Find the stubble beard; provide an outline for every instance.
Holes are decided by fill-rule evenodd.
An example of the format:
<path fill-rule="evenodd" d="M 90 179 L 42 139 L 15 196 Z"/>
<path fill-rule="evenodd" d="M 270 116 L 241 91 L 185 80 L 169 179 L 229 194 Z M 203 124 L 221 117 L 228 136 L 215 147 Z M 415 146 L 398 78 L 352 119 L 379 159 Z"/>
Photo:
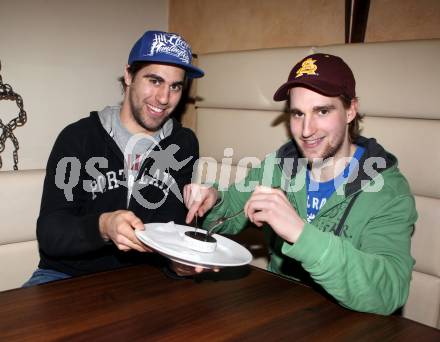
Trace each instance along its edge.
<path fill-rule="evenodd" d="M 167 119 L 169 118 L 170 114 L 165 115 L 162 119 L 154 124 L 148 124 L 144 119 L 142 111 L 142 106 L 136 106 L 132 97 L 131 95 L 129 98 L 130 109 L 133 117 L 137 123 L 139 125 L 147 131 L 150 132 L 156 132 L 161 129 Z"/>
<path fill-rule="evenodd" d="M 341 138 L 337 140 L 336 144 L 334 146 L 328 145 L 322 154 L 322 156 L 318 157 L 310 158 L 305 155 L 304 151 L 300 146 L 300 151 L 303 157 L 306 157 L 308 162 L 308 166 L 311 170 L 313 168 L 311 167 L 317 168 L 321 168 L 327 166 L 327 164 L 332 164 L 332 159 L 337 153 L 341 148 L 344 142 L 344 137 L 342 136 Z"/>

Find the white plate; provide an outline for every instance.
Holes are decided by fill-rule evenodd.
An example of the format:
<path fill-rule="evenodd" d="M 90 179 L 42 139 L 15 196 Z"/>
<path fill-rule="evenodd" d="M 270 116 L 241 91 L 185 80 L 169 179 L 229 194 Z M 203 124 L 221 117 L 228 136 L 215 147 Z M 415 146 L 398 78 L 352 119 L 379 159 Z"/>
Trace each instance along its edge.
<path fill-rule="evenodd" d="M 217 234 L 212 235 L 217 241 L 217 245 L 215 251 L 210 253 L 199 252 L 191 249 L 185 246 L 183 236 L 186 231 L 195 231 L 193 227 L 175 224 L 172 222 L 168 223 L 153 223 L 145 224 L 145 230 L 141 231 L 137 230 L 135 232 L 138 238 L 145 244 L 165 256 L 175 261 L 192 266 L 201 266 L 206 268 L 217 267 L 240 266 L 250 263 L 252 259 L 251 253 L 244 247 L 234 241 Z"/>

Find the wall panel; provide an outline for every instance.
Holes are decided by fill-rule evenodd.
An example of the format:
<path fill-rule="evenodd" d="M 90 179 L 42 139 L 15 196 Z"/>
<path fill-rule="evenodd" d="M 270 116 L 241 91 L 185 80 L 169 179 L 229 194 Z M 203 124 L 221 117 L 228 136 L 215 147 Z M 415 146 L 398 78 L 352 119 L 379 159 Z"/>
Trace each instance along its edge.
<path fill-rule="evenodd" d="M 169 24 L 170 30 L 183 34 L 191 43 L 195 52 L 202 53 L 225 51 L 236 51 L 265 48 L 294 46 L 335 44 L 344 42 L 344 20 L 345 0 L 306 0 L 221 0 L 170 0 L 170 11 Z"/>
<path fill-rule="evenodd" d="M 436 0 L 371 0 L 369 16 L 365 40 L 368 42 L 391 41 L 404 40 L 423 39 L 440 38 L 440 1 Z"/>

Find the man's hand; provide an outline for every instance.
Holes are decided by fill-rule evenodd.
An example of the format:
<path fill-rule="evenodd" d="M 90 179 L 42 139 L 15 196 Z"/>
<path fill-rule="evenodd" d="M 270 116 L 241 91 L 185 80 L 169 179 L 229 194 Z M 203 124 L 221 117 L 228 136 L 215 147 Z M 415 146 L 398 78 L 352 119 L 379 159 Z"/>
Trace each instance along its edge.
<path fill-rule="evenodd" d="M 150 249 L 137 239 L 134 230 L 144 230 L 144 226 L 142 222 L 133 212 L 125 210 L 119 210 L 113 212 L 103 213 L 99 218 L 99 229 L 104 240 L 111 239 L 120 250 L 124 251 L 128 251 L 132 249 L 141 252 L 152 252 L 152 250 Z"/>
<path fill-rule="evenodd" d="M 189 211 L 186 218 L 186 222 L 187 224 L 191 223 L 195 215 L 201 217 L 210 209 L 214 206 L 218 198 L 218 191 L 214 188 L 212 186 L 196 184 L 192 183 L 185 186 L 183 192 L 184 202 Z"/>
<path fill-rule="evenodd" d="M 295 243 L 304 229 L 304 223 L 290 203 L 282 190 L 261 186 L 257 186 L 255 190 L 245 205 L 244 211 L 247 217 L 255 224 L 260 227 L 265 223 L 269 224 L 278 235 L 285 240 L 291 243 Z"/>
<path fill-rule="evenodd" d="M 190 266 L 186 265 L 173 261 L 171 261 L 170 267 L 177 275 L 182 276 L 190 276 L 204 272 L 219 272 L 220 268 L 204 268 L 200 266 Z"/>

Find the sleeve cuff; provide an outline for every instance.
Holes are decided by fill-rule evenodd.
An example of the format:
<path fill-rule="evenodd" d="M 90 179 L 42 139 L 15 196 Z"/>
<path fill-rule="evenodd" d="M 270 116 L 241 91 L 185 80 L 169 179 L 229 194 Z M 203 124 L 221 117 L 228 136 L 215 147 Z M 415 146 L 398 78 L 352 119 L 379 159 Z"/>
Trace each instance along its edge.
<path fill-rule="evenodd" d="M 295 244 L 284 242 L 282 248 L 282 252 L 283 254 L 300 262 L 306 267 L 311 267 L 317 263 L 326 253 L 329 248 L 331 241 L 331 234 L 319 231 L 316 227 L 309 223 L 305 223 L 303 231 Z"/>
<path fill-rule="evenodd" d="M 218 198 L 215 204 L 214 203 L 213 209 L 216 208 L 220 207 L 222 204 L 224 199 L 224 195 L 222 191 L 217 190 L 218 192 Z"/>
<path fill-rule="evenodd" d="M 85 241 L 86 241 L 92 246 L 101 247 L 107 245 L 112 244 L 111 240 L 107 241 L 102 237 L 99 228 L 99 218 L 101 214 L 97 213 L 98 214 L 93 214 L 85 216 L 84 219 L 82 233 Z"/>

